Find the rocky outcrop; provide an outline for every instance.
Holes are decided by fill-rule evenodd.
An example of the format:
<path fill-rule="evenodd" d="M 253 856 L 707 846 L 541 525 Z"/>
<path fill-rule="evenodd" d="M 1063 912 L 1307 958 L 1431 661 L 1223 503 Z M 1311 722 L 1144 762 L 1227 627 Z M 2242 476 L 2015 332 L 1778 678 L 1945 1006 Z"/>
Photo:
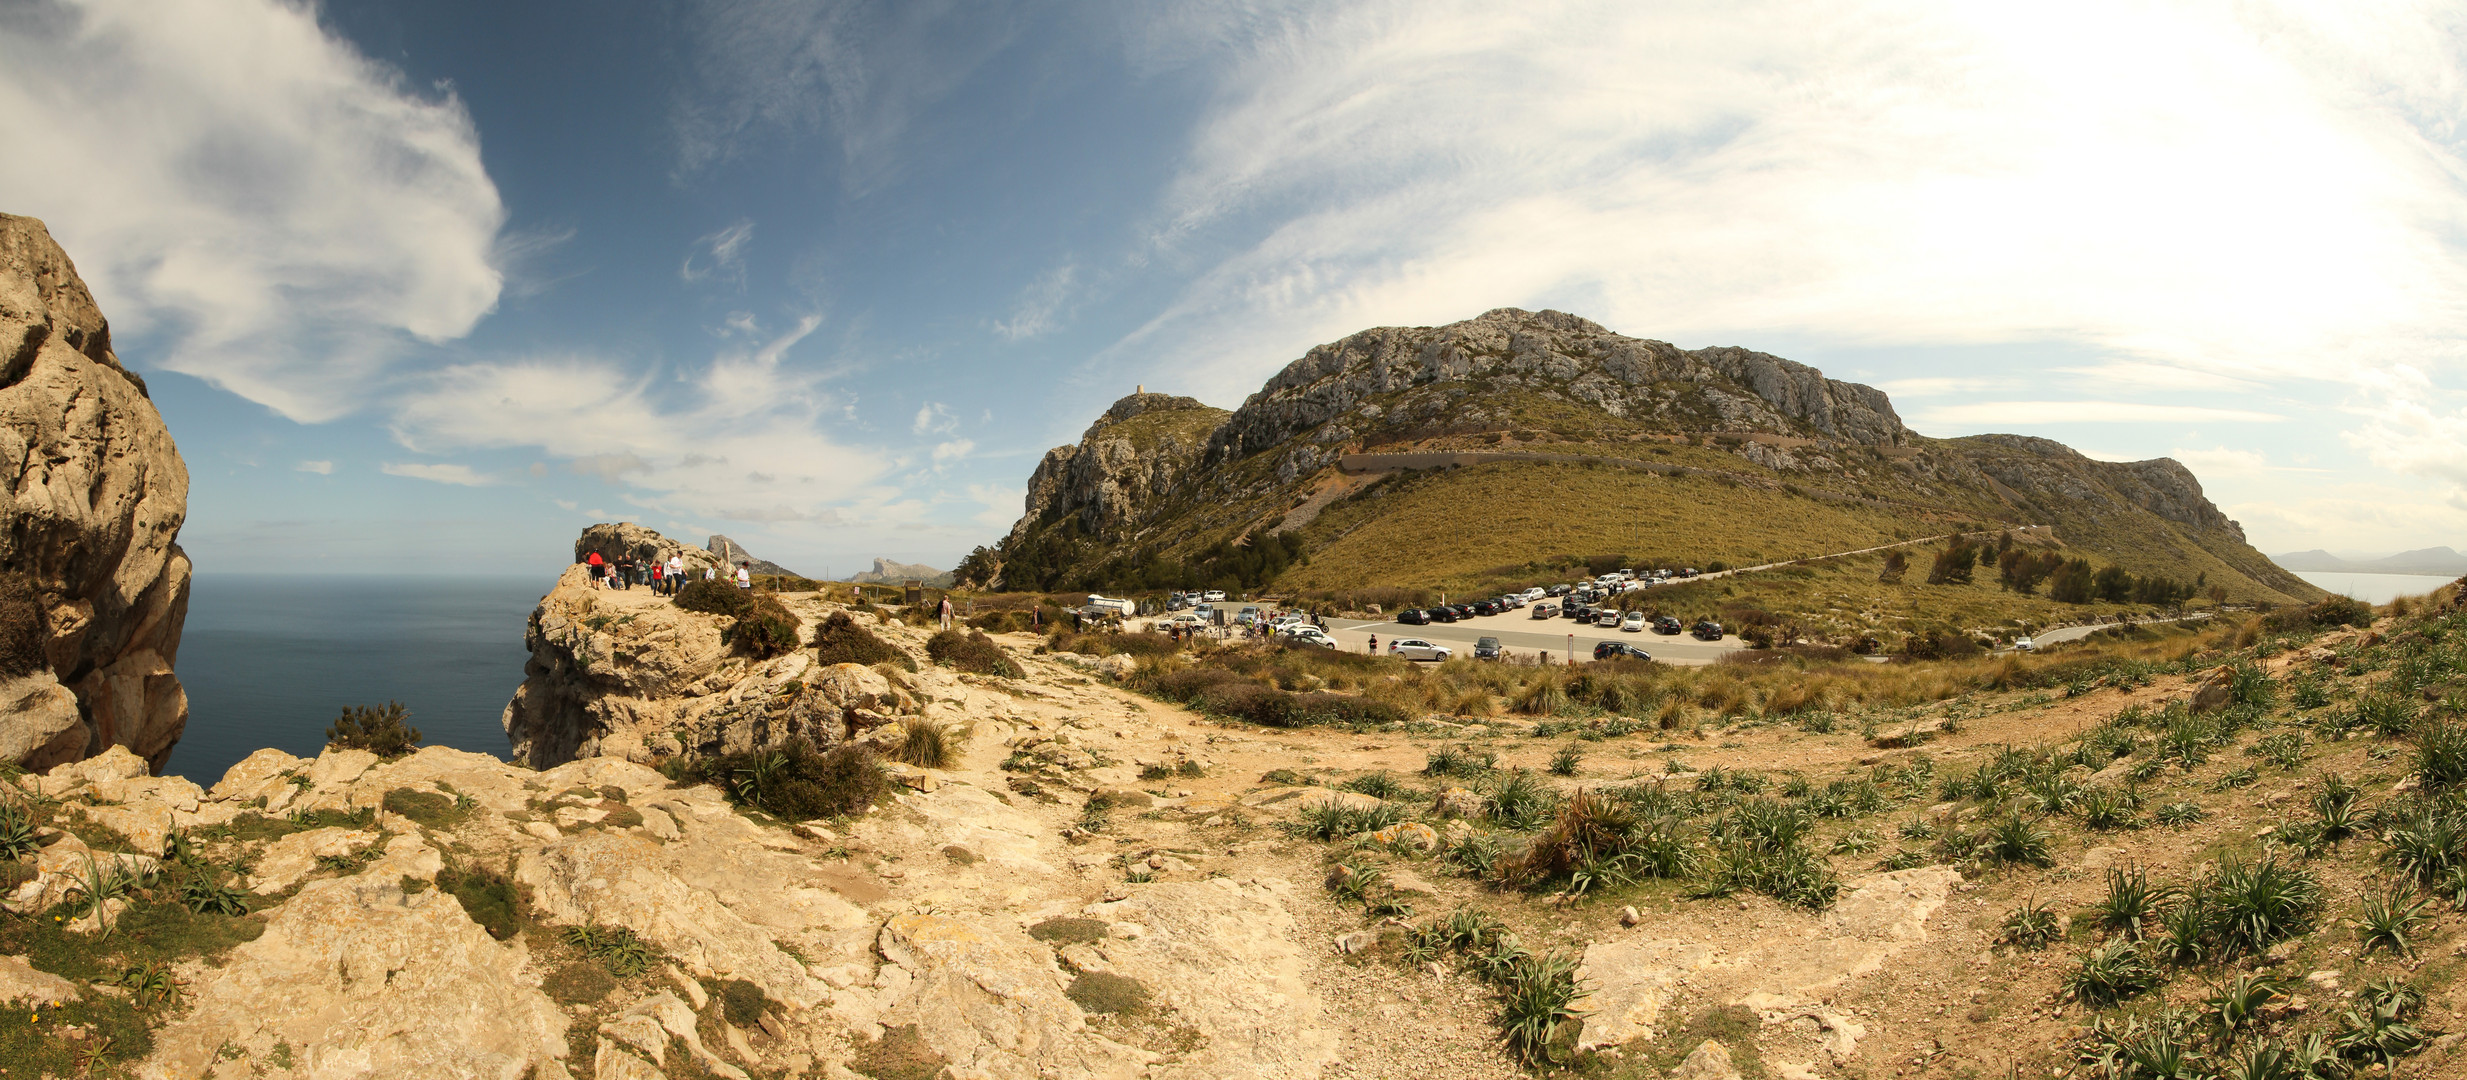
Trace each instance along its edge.
<path fill-rule="evenodd" d="M 734 564 L 724 563 L 709 551 L 691 546 L 630 522 L 593 524 L 582 532 L 575 544 L 575 563 L 584 563 L 592 552 L 599 554 L 604 562 L 613 563 L 625 557 L 644 564 L 654 560 L 664 562 L 673 556 L 681 557 L 688 570 L 697 575 L 706 567 Z"/>
<path fill-rule="evenodd" d="M 730 617 L 684 610 L 646 589 L 616 591 L 594 588 L 584 567 L 570 567 L 535 609 L 526 627 L 527 674 L 500 718 L 516 759 L 544 769 L 578 758 L 609 756 L 651 763 L 681 754 L 736 752 L 802 738 L 824 749 L 925 708 L 922 696 L 951 677 L 935 670 L 912 674 L 894 668 L 822 663 L 810 648 L 758 661 L 732 652 L 724 639 Z M 840 607 L 812 594 L 773 594 L 809 628 Z M 859 612 L 854 617 L 879 635 L 922 656 L 922 632 Z M 636 550 L 662 550 L 673 542 L 647 530 L 637 530 Z"/>
<path fill-rule="evenodd" d="M 779 564 L 755 556 L 731 539 L 723 535 L 712 535 L 707 542 L 706 551 L 724 567 L 734 568 L 741 563 L 748 564 L 751 573 L 768 576 L 803 577 Z"/>
<path fill-rule="evenodd" d="M 1230 414 L 1187 397 L 1142 392 L 1119 399 L 1085 432 L 1079 444 L 1054 448 L 1041 461 L 1029 480 L 1026 513 L 1010 535 L 1017 538 L 1037 527 L 1075 518 L 1080 529 L 1102 541 L 1128 540 L 1173 497 L 1187 490 L 1211 436 Z"/>
<path fill-rule="evenodd" d="M 876 557 L 870 570 L 851 575 L 847 580 L 852 583 L 875 583 L 896 584 L 912 581 L 920 582 L 924 587 L 948 587 L 954 575 L 949 571 L 939 570 L 927 564 L 902 564 L 886 558 Z"/>
<path fill-rule="evenodd" d="M 187 723 L 188 701 L 173 670 L 189 595 L 190 563 L 175 541 L 184 520 L 188 478 L 184 465 L 140 378 L 122 367 L 111 348 L 108 325 L 68 258 L 37 219 L 0 214 L 0 721 L 0 760 L 38 770 L 124 745 L 159 770 Z"/>

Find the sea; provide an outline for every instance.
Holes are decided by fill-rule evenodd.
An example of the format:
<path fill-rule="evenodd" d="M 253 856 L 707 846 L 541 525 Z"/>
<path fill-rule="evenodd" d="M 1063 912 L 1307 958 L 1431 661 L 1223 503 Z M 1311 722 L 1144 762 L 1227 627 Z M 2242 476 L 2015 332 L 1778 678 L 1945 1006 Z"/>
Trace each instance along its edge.
<path fill-rule="evenodd" d="M 2381 604 L 2402 596 L 2420 596 L 2458 579 L 2446 576 L 2436 576 L 2296 571 L 2296 576 L 2324 590 L 2374 604 Z"/>
<path fill-rule="evenodd" d="M 291 576 L 200 573 L 195 578 L 176 669 L 191 703 L 188 724 L 165 769 L 208 787 L 237 761 L 265 746 L 311 757 L 323 747 L 327 729 L 346 707 L 401 701 L 426 745 L 442 745 L 504 757 L 510 749 L 499 718 L 524 676 L 526 620 L 554 579 L 542 576 Z"/>

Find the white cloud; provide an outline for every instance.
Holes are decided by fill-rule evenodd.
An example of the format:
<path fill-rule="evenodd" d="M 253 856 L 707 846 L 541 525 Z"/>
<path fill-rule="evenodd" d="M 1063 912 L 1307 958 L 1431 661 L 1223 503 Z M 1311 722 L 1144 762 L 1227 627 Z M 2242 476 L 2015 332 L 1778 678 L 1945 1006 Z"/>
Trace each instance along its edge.
<path fill-rule="evenodd" d="M 2283 416 L 2257 411 L 2209 407 L 2114 401 L 1994 401 L 1934 406 L 1920 410 L 1910 421 L 1914 426 L 1954 429 L 1954 433 L 1969 433 L 2000 425 L 2016 426 L 2061 423 L 2133 423 L 2280 422 Z"/>
<path fill-rule="evenodd" d="M 1015 484 L 969 484 L 967 490 L 970 499 L 980 504 L 983 508 L 970 519 L 979 525 L 990 529 L 1007 530 L 1024 512 L 1026 493 L 1024 486 Z"/>
<path fill-rule="evenodd" d="M 1009 319 L 995 322 L 993 328 L 998 335 L 1008 340 L 1019 341 L 1040 336 L 1060 328 L 1062 310 L 1073 290 L 1077 272 L 1075 264 L 1066 262 L 1044 273 L 1024 291 L 1016 303 Z"/>
<path fill-rule="evenodd" d="M 920 436 L 957 431 L 957 422 L 946 405 L 929 401 L 921 404 L 912 422 L 911 433 Z"/>
<path fill-rule="evenodd" d="M 974 450 L 975 444 L 971 440 L 957 439 L 936 444 L 931 453 L 932 459 L 938 466 L 949 461 L 957 460 L 965 457 Z"/>
<path fill-rule="evenodd" d="M 698 239 L 680 267 L 680 278 L 689 282 L 713 279 L 743 283 L 745 273 L 744 252 L 752 237 L 754 224 L 751 220 L 741 220 Z M 734 328 L 738 316 L 744 316 L 750 330 L 751 314 L 739 312 L 731 314 L 730 325 Z"/>
<path fill-rule="evenodd" d="M 491 478 L 477 473 L 468 466 L 460 464 L 407 463 L 383 463 L 380 470 L 385 474 L 461 486 L 484 486 L 494 482 Z"/>
<path fill-rule="evenodd" d="M 372 380 L 413 343 L 459 338 L 494 307 L 503 286 L 494 248 L 506 212 L 484 168 L 470 115 L 449 91 L 421 92 L 318 26 L 315 6 L 274 0 L 37 0 L 0 9 L 0 115 L 8 116 L 9 148 L 0 158 L 0 185 L 13 211 L 43 217 L 127 340 L 150 339 L 149 357 L 162 366 L 195 375 L 306 423 L 331 419 L 358 407 Z"/>
<path fill-rule="evenodd" d="M 295 471 L 325 475 L 331 475 L 334 470 L 334 463 L 329 460 L 302 460 L 295 465 Z"/>
<path fill-rule="evenodd" d="M 1688 343 L 1787 334 L 1849 344 L 2077 343 L 2127 353 L 2169 368 L 2281 379 L 2332 378 L 2395 355 L 2461 357 L 2467 280 L 2450 240 L 2467 221 L 2451 124 L 2467 105 L 2452 16 L 2434 7 L 2211 5 L 2158 9 L 2112 1 L 2070 6 L 2064 19 L 1999 4 L 1815 2 L 1683 3 L 1352 0 L 1337 3 L 1150 8 L 1136 59 L 1153 69 L 1213 68 L 1213 98 L 1156 218 L 1154 256 L 1197 261 L 1204 271 L 1153 321 L 1115 346 L 1104 362 L 1202 375 L 1201 396 L 1236 397 L 1310 345 L 1368 326 L 1446 322 L 1504 304 L 1564 307 L 1627 332 Z"/>
<path fill-rule="evenodd" d="M 2176 448 L 2170 451 L 2170 456 L 2194 471 L 2197 476 L 2207 478 L 2225 475 L 2246 475 L 2259 473 L 2270 469 L 2266 455 L 2260 451 L 2240 450 L 2220 446 L 2209 449 Z"/>
<path fill-rule="evenodd" d="M 567 470 L 627 486 L 629 500 L 672 516 L 754 522 L 836 522 L 845 514 L 890 504 L 896 497 L 870 486 L 888 467 L 873 451 L 840 445 L 825 433 L 826 419 L 839 405 L 814 376 L 783 369 L 785 353 L 813 332 L 822 320 L 811 316 L 752 351 L 724 352 L 699 370 L 679 374 L 682 386 L 593 355 L 554 355 L 445 367 L 405 396 L 391 423 L 399 442 L 426 453 L 536 446 L 565 461 Z"/>

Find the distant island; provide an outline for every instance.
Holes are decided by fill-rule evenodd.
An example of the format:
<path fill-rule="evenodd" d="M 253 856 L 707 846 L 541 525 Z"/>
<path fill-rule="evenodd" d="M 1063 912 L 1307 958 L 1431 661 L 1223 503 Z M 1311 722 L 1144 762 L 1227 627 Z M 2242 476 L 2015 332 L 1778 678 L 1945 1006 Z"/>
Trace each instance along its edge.
<path fill-rule="evenodd" d="M 2447 545 L 2408 551 L 2373 559 L 2346 559 L 2319 549 L 2270 556 L 2273 561 L 2289 571 L 2435 576 L 2467 575 L 2467 557 Z"/>

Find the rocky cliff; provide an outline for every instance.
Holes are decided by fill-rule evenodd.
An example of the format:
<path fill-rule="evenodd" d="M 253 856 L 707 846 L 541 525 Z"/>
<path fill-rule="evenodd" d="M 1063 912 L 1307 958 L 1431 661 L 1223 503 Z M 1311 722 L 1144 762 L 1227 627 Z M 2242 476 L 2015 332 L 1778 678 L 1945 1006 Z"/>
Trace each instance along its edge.
<path fill-rule="evenodd" d="M 190 564 L 175 540 L 184 521 L 188 478 L 184 465 L 140 378 L 123 368 L 112 351 L 108 325 L 69 259 L 37 219 L 0 214 L 0 525 L 0 671 L 0 760 L 39 770 L 123 745 L 159 769 L 188 719 L 187 699 L 173 670 L 189 595 Z"/>
<path fill-rule="evenodd" d="M 851 575 L 847 580 L 852 583 L 870 584 L 877 583 L 897 584 L 916 580 L 926 587 L 945 587 L 951 582 L 951 572 L 937 569 L 927 564 L 902 564 L 886 558 L 878 557 L 873 560 L 872 569 Z"/>
<path fill-rule="evenodd" d="M 740 563 L 750 564 L 750 572 L 757 575 L 789 577 L 799 577 L 803 576 L 779 564 L 755 556 L 731 539 L 723 535 L 713 535 L 708 539 L 706 550 L 724 566 L 734 568 Z"/>
<path fill-rule="evenodd" d="M 918 708 L 915 698 L 872 667 L 816 664 L 809 649 L 758 662 L 731 653 L 724 637 L 730 617 L 684 610 L 646 589 L 612 591 L 592 587 L 585 567 L 570 567 L 535 609 L 526 627 L 526 676 L 501 717 L 515 759 L 543 769 L 582 757 L 606 755 L 653 763 L 680 755 L 736 752 L 800 737 L 826 748 Z M 678 544 L 652 531 L 626 524 L 625 541 L 639 557 L 676 550 Z M 809 628 L 822 618 L 828 605 L 812 594 L 778 594 Z M 584 543 L 609 536 L 608 526 L 593 526 Z"/>
<path fill-rule="evenodd" d="M 1664 342 L 1628 337 L 1564 312 L 1502 309 L 1443 327 L 1379 327 L 1309 350 L 1229 414 L 1188 399 L 1141 393 L 1114 404 L 1075 445 L 1052 449 L 1030 477 L 1024 514 L 997 548 L 970 557 L 962 575 L 1018 588 L 1123 587 L 1125 575 L 1216 581 L 1246 559 L 1235 552 L 1263 534 L 1295 533 L 1310 558 L 1365 524 L 1363 512 L 1320 526 L 1319 514 L 1387 474 L 1478 465 L 1525 472 L 1464 496 L 1506 516 L 1484 531 L 1523 530 L 1478 569 L 1573 554 L 1566 515 L 1582 508 L 1553 507 L 1543 463 L 1613 465 L 1649 503 L 1687 496 L 1720 502 L 1739 486 L 1783 492 L 1825 508 L 1870 507 L 1876 519 L 1839 537 L 1797 529 L 1781 539 L 1724 535 L 1722 506 L 1710 505 L 1684 533 L 1649 537 L 1608 527 L 1604 541 L 1645 559 L 1759 561 L 1776 546 L 1804 555 L 1864 547 L 1883 536 L 1969 525 L 2053 525 L 2064 542 L 2137 573 L 2225 582 L 2239 598 L 2279 604 L 2319 594 L 2248 547 L 2240 527 L 2208 501 L 2194 476 L 2177 461 L 2096 462 L 2050 440 L 2004 435 L 1935 440 L 1907 429 L 1884 393 L 1772 355 L 1732 346 L 1685 350 Z M 1448 531 L 1381 530 L 1376 542 L 1404 552 L 1462 547 Z M 1346 586 L 1448 584 L 1428 578 L 1348 581 Z M 1703 478 L 1727 486 L 1685 488 L 1654 481 L 1667 477 Z M 1764 518 L 1842 519 L 1837 512 L 1773 515 Z M 1386 563 L 1427 572 L 1428 559 Z"/>

